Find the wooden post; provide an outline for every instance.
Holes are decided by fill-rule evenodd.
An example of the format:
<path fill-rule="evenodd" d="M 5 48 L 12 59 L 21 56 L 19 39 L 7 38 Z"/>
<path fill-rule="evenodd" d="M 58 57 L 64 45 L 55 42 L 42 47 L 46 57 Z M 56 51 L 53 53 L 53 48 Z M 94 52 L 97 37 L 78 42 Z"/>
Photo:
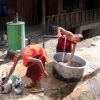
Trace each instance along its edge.
<path fill-rule="evenodd" d="M 46 14 L 45 15 L 46 10 L 45 6 L 46 8 L 46 5 L 45 0 L 42 0 L 42 34 L 45 34 L 45 16 Z"/>
<path fill-rule="evenodd" d="M 100 8 L 100 0 L 99 2 L 99 10 Z"/>
<path fill-rule="evenodd" d="M 42 0 L 42 34 L 44 35 L 45 34 L 45 21 L 46 9 L 46 1 L 44 0 Z M 44 42 L 44 36 L 43 37 L 43 47 L 44 49 L 44 44 L 45 40 Z"/>
<path fill-rule="evenodd" d="M 85 2 L 86 4 L 85 0 L 79 0 L 79 9 L 82 10 L 80 11 L 85 10 Z"/>

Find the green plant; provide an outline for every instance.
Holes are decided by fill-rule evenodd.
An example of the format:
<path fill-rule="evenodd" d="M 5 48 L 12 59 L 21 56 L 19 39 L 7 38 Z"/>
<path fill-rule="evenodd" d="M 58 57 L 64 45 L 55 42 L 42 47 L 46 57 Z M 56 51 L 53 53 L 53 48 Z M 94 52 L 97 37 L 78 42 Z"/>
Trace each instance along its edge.
<path fill-rule="evenodd" d="M 100 39 L 100 38 L 96 37 L 94 37 L 93 40 L 96 41 Z"/>

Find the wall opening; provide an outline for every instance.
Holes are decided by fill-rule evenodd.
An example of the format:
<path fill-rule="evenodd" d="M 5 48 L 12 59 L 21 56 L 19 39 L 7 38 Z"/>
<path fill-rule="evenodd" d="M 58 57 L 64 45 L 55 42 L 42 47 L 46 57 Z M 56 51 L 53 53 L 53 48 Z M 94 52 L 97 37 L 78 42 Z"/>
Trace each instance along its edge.
<path fill-rule="evenodd" d="M 92 38 L 93 37 L 91 33 L 92 31 L 92 29 L 87 29 L 89 30 L 84 30 L 82 33 L 82 34 L 84 38 L 85 39 Z"/>
<path fill-rule="evenodd" d="M 86 10 L 99 9 L 99 0 L 85 0 L 85 10 Z"/>

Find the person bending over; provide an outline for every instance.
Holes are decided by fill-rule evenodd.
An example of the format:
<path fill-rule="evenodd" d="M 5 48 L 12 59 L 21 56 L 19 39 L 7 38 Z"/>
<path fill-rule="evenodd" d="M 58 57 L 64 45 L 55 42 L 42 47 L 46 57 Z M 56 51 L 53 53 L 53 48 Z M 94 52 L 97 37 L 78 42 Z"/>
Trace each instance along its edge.
<path fill-rule="evenodd" d="M 25 47 L 26 48 L 21 49 L 19 53 L 17 51 L 13 50 L 8 50 L 6 57 L 8 59 L 13 62 L 14 62 L 14 63 L 11 69 L 10 70 L 10 71 L 7 77 L 5 78 L 4 83 L 8 80 L 11 74 L 13 73 L 18 62 L 18 61 L 22 59 L 23 60 L 23 64 L 26 68 L 27 66 L 26 76 L 32 80 L 32 82 L 25 85 L 26 88 L 30 88 L 30 91 L 33 92 L 38 91 L 36 92 L 41 91 L 43 91 L 44 90 L 41 85 L 40 81 L 44 75 L 45 78 L 47 78 L 48 75 L 46 71 L 45 70 L 45 63 L 48 62 L 47 54 L 46 52 L 41 46 L 37 45 L 29 45 Z"/>
<path fill-rule="evenodd" d="M 73 34 L 73 33 L 69 31 L 64 29 L 65 28 L 59 27 L 57 29 L 58 33 L 57 38 L 58 36 L 58 42 L 56 48 L 56 52 L 64 52 L 64 43 L 66 38 L 65 51 L 66 52 L 70 52 L 71 53 L 70 57 L 68 61 L 68 65 L 70 66 L 71 65 L 71 61 L 75 51 L 76 45 L 77 43 L 83 40 L 83 36 L 80 34 Z"/>

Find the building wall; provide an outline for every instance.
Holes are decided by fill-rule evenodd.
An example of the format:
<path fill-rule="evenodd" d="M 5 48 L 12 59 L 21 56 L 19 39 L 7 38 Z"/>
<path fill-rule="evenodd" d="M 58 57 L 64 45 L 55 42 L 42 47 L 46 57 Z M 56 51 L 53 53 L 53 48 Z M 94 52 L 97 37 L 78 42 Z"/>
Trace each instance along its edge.
<path fill-rule="evenodd" d="M 81 9 L 79 8 L 83 6 L 82 5 L 80 7 L 79 5 L 80 1 L 82 1 L 84 0 L 70 0 L 72 1 L 68 0 L 58 0 L 58 14 L 69 13 L 70 12 L 79 11 Z M 80 3 L 82 4 L 84 2 Z"/>
<path fill-rule="evenodd" d="M 58 0 L 58 14 L 61 14 L 66 13 L 66 10 L 63 9 L 63 0 Z"/>
<path fill-rule="evenodd" d="M 25 21 L 27 26 L 37 24 L 39 23 L 38 18 L 39 14 L 38 16 L 38 0 L 7 0 L 7 5 L 9 9 L 15 9 L 13 10 L 18 12 L 19 20 L 21 21 Z M 50 16 L 54 14 L 55 15 L 59 14 L 68 13 L 71 11 L 73 12 L 74 11 L 79 11 L 86 10 L 85 7 L 85 1 L 86 1 L 88 0 L 77 0 L 77 5 L 75 4 L 76 0 L 68 0 L 69 1 L 73 1 L 72 7 L 76 8 L 77 9 L 72 9 L 74 10 L 67 8 L 70 7 L 70 2 L 68 6 L 67 2 L 66 4 L 67 0 L 45 0 L 47 1 L 47 16 L 50 15 Z M 14 20 L 13 19 L 13 17 L 12 16 L 8 17 L 0 18 L 0 23 L 1 21 L 2 25 L 0 25 L 0 30 L 3 29 L 5 29 L 6 25 L 6 22 Z M 100 0 L 99 1 L 99 9 L 100 7 Z M 78 1 L 79 1 L 79 5 L 78 6 Z"/>
<path fill-rule="evenodd" d="M 20 21 L 24 21 L 26 23 L 24 24 L 31 25 L 32 23 L 32 0 L 17 0 L 17 4 L 15 5 L 17 5 L 17 9 L 16 12 L 18 12 L 18 16 Z M 27 6 L 26 7 L 26 5 L 27 5 Z"/>
<path fill-rule="evenodd" d="M 97 1 L 93 0 L 58 0 L 58 14 L 62 14 L 65 13 L 78 11 L 87 10 L 99 9 L 100 7 L 100 0 L 95 0 Z"/>

